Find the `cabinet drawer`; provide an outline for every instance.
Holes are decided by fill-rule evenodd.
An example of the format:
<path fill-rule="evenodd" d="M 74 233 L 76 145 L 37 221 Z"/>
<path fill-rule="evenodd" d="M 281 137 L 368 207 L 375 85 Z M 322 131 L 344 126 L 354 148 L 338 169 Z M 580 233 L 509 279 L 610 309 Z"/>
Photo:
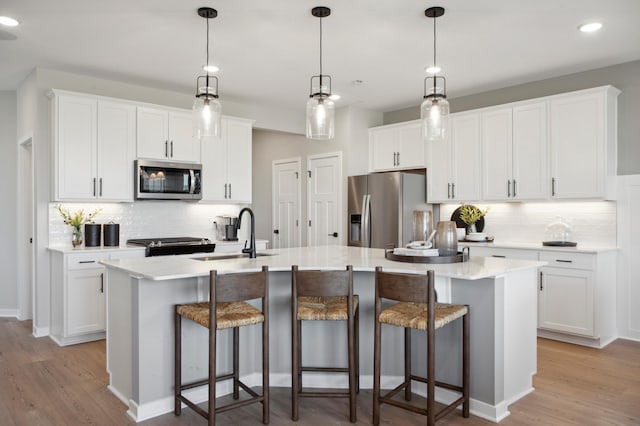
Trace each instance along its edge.
<path fill-rule="evenodd" d="M 548 262 L 547 266 L 554 267 L 558 267 L 575 269 L 594 270 L 595 268 L 595 256 L 590 254 L 557 252 L 540 252 L 540 260 Z"/>
<path fill-rule="evenodd" d="M 538 251 L 502 248 L 486 247 L 475 247 L 471 246 L 470 252 L 471 256 L 480 256 L 512 259 L 527 260 L 538 260 Z"/>
<path fill-rule="evenodd" d="M 67 259 L 67 269 L 72 270 L 84 269 L 99 268 L 104 267 L 98 262 L 108 259 L 108 253 L 82 253 L 78 254 L 69 255 Z"/>

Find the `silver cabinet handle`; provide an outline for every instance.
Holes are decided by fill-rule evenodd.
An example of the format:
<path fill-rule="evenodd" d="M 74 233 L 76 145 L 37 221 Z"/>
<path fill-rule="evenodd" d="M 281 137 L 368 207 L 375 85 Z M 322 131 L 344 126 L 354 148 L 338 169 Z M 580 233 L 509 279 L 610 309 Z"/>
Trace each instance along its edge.
<path fill-rule="evenodd" d="M 556 192 L 556 188 L 555 190 L 556 184 L 556 179 L 554 178 L 552 178 L 552 196 L 555 196 Z"/>
<path fill-rule="evenodd" d="M 101 273 L 100 278 L 101 276 L 101 283 L 100 292 L 103 293 L 104 293 L 104 273 Z"/>
<path fill-rule="evenodd" d="M 448 187 L 447 192 L 447 198 L 450 199 L 451 197 L 451 183 L 448 183 L 447 186 Z"/>
<path fill-rule="evenodd" d="M 499 258 L 506 258 L 506 256 L 504 255 L 494 255 L 496 254 L 492 255 L 492 257 Z"/>
<path fill-rule="evenodd" d="M 228 186 L 226 183 L 224 184 L 225 192 L 224 198 L 226 199 L 228 198 L 227 195 L 227 186 Z"/>
<path fill-rule="evenodd" d="M 229 190 L 229 199 L 233 198 L 232 197 L 232 192 L 231 183 L 228 184 Z"/>
<path fill-rule="evenodd" d="M 94 260 L 88 260 L 86 261 L 80 261 L 77 263 L 84 264 L 96 263 L 96 261 Z"/>
<path fill-rule="evenodd" d="M 508 180 L 508 192 L 507 196 L 510 197 L 511 197 L 511 182 L 512 181 Z"/>
<path fill-rule="evenodd" d="M 170 144 L 170 155 L 172 159 L 174 155 L 173 145 L 174 147 L 173 141 L 171 141 Z"/>
<path fill-rule="evenodd" d="M 99 181 L 99 196 L 102 197 L 103 193 L 103 178 L 100 178 Z"/>
<path fill-rule="evenodd" d="M 93 195 L 95 198 L 96 194 L 96 178 L 93 178 Z"/>
<path fill-rule="evenodd" d="M 516 181 L 514 178 L 513 183 L 513 197 L 516 197 L 517 194 L 516 189 Z"/>
<path fill-rule="evenodd" d="M 400 152 L 397 152 L 397 166 L 400 166 Z"/>
<path fill-rule="evenodd" d="M 572 260 L 568 260 L 556 259 L 556 262 L 567 263 L 572 263 Z"/>
<path fill-rule="evenodd" d="M 168 140 L 165 140 L 165 157 L 169 158 L 168 157 Z"/>
<path fill-rule="evenodd" d="M 543 292 L 543 273 L 541 270 L 539 274 L 540 276 L 540 280 L 539 278 L 540 283 L 539 287 L 541 292 L 542 290 Z"/>
<path fill-rule="evenodd" d="M 452 197 L 450 198 L 455 199 L 455 183 L 453 183 L 451 184 L 452 190 Z"/>

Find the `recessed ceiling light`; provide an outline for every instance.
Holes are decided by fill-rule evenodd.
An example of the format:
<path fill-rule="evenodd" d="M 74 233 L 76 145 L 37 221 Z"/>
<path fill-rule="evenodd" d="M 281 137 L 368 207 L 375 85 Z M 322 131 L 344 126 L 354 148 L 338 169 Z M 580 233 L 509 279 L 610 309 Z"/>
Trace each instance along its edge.
<path fill-rule="evenodd" d="M 329 98 L 334 101 L 336 101 L 340 99 L 342 97 L 339 94 L 333 93 Z"/>
<path fill-rule="evenodd" d="M 19 25 L 19 22 L 16 20 L 10 17 L 4 16 L 0 16 L 0 24 L 7 26 L 15 26 Z"/>
<path fill-rule="evenodd" d="M 586 33 L 589 33 L 597 31 L 601 29 L 603 25 L 599 22 L 594 22 L 590 23 L 584 24 L 579 27 L 579 30 Z"/>
<path fill-rule="evenodd" d="M 213 65 L 205 65 L 201 68 L 203 68 L 203 70 L 209 73 L 214 73 L 218 71 L 219 69 L 217 66 Z"/>
<path fill-rule="evenodd" d="M 425 69 L 426 73 L 431 74 L 436 74 L 440 72 L 441 70 L 441 68 L 437 66 L 431 66 L 426 68 Z"/>

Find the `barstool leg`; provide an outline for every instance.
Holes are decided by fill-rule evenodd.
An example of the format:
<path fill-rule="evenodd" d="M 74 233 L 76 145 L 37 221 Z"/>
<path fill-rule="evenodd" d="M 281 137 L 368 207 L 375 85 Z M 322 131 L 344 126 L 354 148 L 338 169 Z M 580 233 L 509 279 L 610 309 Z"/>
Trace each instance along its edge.
<path fill-rule="evenodd" d="M 270 401 L 269 396 L 269 326 L 268 317 L 265 315 L 265 320 L 262 325 L 262 365 L 263 373 L 262 371 L 263 385 L 263 424 L 269 424 L 270 418 L 270 411 L 269 405 Z"/>
<path fill-rule="evenodd" d="M 299 347 L 300 343 L 299 340 L 300 335 L 299 331 L 300 323 L 295 319 L 295 313 L 292 322 L 292 372 L 291 376 L 292 382 L 292 410 L 291 417 L 293 421 L 298 421 L 298 396 L 300 383 L 299 370 L 300 363 L 299 354 Z"/>
<path fill-rule="evenodd" d="M 405 364 L 404 379 L 406 384 L 405 391 L 405 400 L 410 402 L 412 397 L 411 374 L 411 328 L 404 328 L 404 360 Z"/>
<path fill-rule="evenodd" d="M 209 329 L 209 384 L 208 417 L 208 426 L 215 426 L 216 389 L 216 352 L 217 348 L 216 344 L 217 334 L 217 328 L 210 326 Z"/>
<path fill-rule="evenodd" d="M 378 426 L 380 419 L 380 405 L 379 401 L 380 393 L 380 384 L 381 362 L 381 325 L 378 319 L 378 312 L 376 311 L 374 335 L 374 373 L 373 396 L 373 425 Z"/>
<path fill-rule="evenodd" d="M 239 399 L 239 327 L 235 327 L 233 330 L 233 344 L 232 342 L 233 350 L 233 399 Z"/>
<path fill-rule="evenodd" d="M 427 332 L 427 346 L 428 344 L 427 353 L 427 422 L 428 426 L 435 426 L 435 380 L 436 382 L 435 373 L 435 333 Z"/>
<path fill-rule="evenodd" d="M 359 306 L 355 313 L 355 363 L 356 385 L 356 393 L 359 393 L 360 389 L 360 372 L 359 365 L 360 367 L 359 358 L 360 358 L 359 353 Z"/>
<path fill-rule="evenodd" d="M 356 351 L 355 346 L 355 322 L 354 317 L 350 315 L 347 322 L 348 352 L 348 367 L 349 395 L 350 421 L 353 423 L 357 422 L 356 417 L 356 366 L 355 355 Z"/>
<path fill-rule="evenodd" d="M 469 312 L 463 316 L 463 389 L 463 396 L 464 400 L 463 405 L 463 417 L 468 418 L 470 414 L 470 327 Z"/>
<path fill-rule="evenodd" d="M 181 415 L 181 402 L 179 398 L 181 394 L 181 317 L 176 311 L 174 314 L 174 415 Z"/>

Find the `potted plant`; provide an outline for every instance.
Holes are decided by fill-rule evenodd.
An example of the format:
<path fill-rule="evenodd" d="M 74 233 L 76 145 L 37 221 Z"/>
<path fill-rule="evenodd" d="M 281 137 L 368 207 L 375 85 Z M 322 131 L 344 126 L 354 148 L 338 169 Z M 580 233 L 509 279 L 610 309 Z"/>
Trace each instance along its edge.
<path fill-rule="evenodd" d="M 64 223 L 73 227 L 72 242 L 74 248 L 82 244 L 83 240 L 82 226 L 86 223 L 93 223 L 93 218 L 103 209 L 97 208 L 91 213 L 86 216 L 83 208 L 72 213 L 58 204 L 56 205 L 56 209 L 63 219 Z"/>
<path fill-rule="evenodd" d="M 482 210 L 475 206 L 466 204 L 462 204 L 460 208 L 460 218 L 467 226 L 467 234 L 477 233 L 476 226 L 476 222 L 485 216 L 488 212 L 489 208 Z"/>

